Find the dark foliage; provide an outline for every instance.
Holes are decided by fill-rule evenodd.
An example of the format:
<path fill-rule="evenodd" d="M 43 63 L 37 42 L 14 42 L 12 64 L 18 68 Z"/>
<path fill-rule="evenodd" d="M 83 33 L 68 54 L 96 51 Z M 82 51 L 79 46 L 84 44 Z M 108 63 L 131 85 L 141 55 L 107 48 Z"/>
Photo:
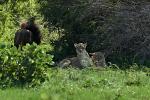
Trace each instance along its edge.
<path fill-rule="evenodd" d="M 61 58 L 62 56 L 66 56 L 72 54 L 73 49 L 73 43 L 82 42 L 86 42 L 89 46 L 86 50 L 92 52 L 101 51 L 105 52 L 106 56 L 106 61 L 110 61 L 114 63 L 122 63 L 120 64 L 128 63 L 130 64 L 134 62 L 137 62 L 141 64 L 146 64 L 146 60 L 150 58 L 149 47 L 149 42 L 150 31 L 149 27 L 150 17 L 149 10 L 150 12 L 150 2 L 147 0 L 141 0 L 143 1 L 137 0 L 73 0 L 69 1 L 63 0 L 58 0 L 54 1 L 50 0 L 45 0 L 40 2 L 43 4 L 43 9 L 40 10 L 45 17 L 45 21 L 49 20 L 49 25 L 54 25 L 57 27 L 61 27 L 66 30 L 66 34 L 63 38 L 56 42 L 56 50 L 55 54 L 63 54 L 56 58 Z"/>

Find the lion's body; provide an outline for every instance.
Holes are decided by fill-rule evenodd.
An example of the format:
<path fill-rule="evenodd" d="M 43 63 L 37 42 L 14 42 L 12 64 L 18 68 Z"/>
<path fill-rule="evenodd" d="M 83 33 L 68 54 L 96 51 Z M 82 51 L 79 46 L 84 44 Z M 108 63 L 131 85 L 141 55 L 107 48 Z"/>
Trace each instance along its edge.
<path fill-rule="evenodd" d="M 86 50 L 86 44 L 80 43 L 78 44 L 74 44 L 74 45 L 76 49 L 77 57 L 63 59 L 62 61 L 59 62 L 61 63 L 57 64 L 61 67 L 66 67 L 71 66 L 81 68 L 92 66 L 94 65 L 93 62 L 88 53 Z"/>

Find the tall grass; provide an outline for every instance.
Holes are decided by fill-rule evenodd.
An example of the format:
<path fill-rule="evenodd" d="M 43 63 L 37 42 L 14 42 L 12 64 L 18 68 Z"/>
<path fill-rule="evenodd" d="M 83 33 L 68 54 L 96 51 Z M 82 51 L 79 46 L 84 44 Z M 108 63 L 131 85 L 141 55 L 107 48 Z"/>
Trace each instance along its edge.
<path fill-rule="evenodd" d="M 54 69 L 56 70 L 51 70 L 49 73 L 49 81 L 45 82 L 41 87 L 27 89 L 13 88 L 4 90 L 0 90 L 0 97 L 4 100 L 56 100 L 149 100 L 150 96 L 149 93 L 150 93 L 149 89 L 150 85 L 150 81 L 149 76 L 146 76 L 146 73 L 141 71 L 136 71 L 130 70 L 126 71 L 116 70 L 115 71 L 110 69 L 108 70 L 100 70 L 86 69 L 82 70 L 72 69 Z"/>

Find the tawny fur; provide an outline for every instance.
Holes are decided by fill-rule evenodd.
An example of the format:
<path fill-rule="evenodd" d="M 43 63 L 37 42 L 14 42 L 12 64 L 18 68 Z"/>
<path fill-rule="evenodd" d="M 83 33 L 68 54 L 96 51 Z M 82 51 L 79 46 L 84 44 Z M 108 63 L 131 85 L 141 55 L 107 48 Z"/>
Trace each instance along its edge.
<path fill-rule="evenodd" d="M 93 53 L 88 53 L 90 54 L 93 61 L 96 67 L 105 67 L 106 65 L 104 54 L 101 52 L 95 52 Z"/>

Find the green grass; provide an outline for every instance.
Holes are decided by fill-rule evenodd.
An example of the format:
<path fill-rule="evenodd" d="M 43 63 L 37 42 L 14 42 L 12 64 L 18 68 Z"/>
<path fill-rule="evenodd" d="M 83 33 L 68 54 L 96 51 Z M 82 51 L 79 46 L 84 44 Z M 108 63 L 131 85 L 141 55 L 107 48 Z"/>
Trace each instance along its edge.
<path fill-rule="evenodd" d="M 110 69 L 108 70 L 100 70 L 86 69 L 82 70 L 72 69 L 54 69 L 50 71 L 49 72 L 49 81 L 48 81 L 44 83 L 39 87 L 35 88 L 13 88 L 2 90 L 0 90 L 0 100 L 150 100 L 150 76 L 147 76 L 145 72 L 140 71 L 128 70 L 129 71 L 115 70 Z"/>

